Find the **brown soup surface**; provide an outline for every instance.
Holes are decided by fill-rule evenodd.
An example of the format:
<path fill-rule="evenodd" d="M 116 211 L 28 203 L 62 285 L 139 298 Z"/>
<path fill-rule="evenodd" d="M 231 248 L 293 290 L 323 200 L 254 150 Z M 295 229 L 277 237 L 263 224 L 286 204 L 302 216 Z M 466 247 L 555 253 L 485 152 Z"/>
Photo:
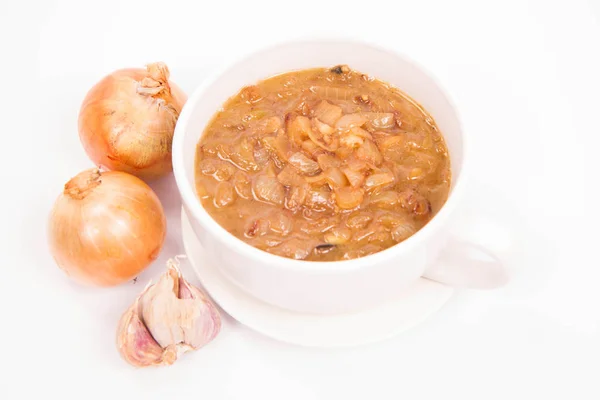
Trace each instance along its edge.
<path fill-rule="evenodd" d="M 432 117 L 419 105 L 399 90 L 383 82 L 343 66 L 328 69 L 318 68 L 291 72 L 275 76 L 246 87 L 227 101 L 207 126 L 196 149 L 196 187 L 204 208 L 224 229 L 252 246 L 280 256 L 311 261 L 331 261 L 353 259 L 378 252 L 405 240 L 426 224 L 439 210 L 447 199 L 451 180 L 449 155 L 444 140 Z"/>

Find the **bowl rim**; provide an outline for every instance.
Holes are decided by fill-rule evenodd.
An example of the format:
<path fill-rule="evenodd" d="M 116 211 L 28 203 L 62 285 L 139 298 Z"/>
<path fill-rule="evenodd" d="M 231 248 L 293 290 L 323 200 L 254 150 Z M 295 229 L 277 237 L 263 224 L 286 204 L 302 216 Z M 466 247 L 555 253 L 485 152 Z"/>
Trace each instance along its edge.
<path fill-rule="evenodd" d="M 255 261 L 279 268 L 315 273 L 342 273 L 349 270 L 355 270 L 389 261 L 423 243 L 442 227 L 462 197 L 468 176 L 468 166 L 469 143 L 465 134 L 461 118 L 454 101 L 440 81 L 424 67 L 404 54 L 392 49 L 358 39 L 334 37 L 330 38 L 286 40 L 265 46 L 235 58 L 215 69 L 190 95 L 179 116 L 174 132 L 172 147 L 172 164 L 176 183 L 185 207 L 193 214 L 189 216 L 199 222 L 208 232 L 216 237 L 221 243 L 237 253 Z M 411 236 L 402 242 L 370 255 L 350 260 L 326 261 L 316 261 L 296 260 L 273 254 L 256 248 L 231 234 L 214 220 L 202 206 L 193 187 L 188 182 L 184 161 L 184 143 L 189 121 L 197 104 L 204 95 L 207 89 L 233 68 L 258 54 L 272 52 L 291 45 L 323 44 L 324 43 L 334 44 L 340 43 L 369 48 L 390 54 L 415 67 L 429 79 L 437 88 L 451 108 L 457 123 L 462 143 L 462 157 L 459 164 L 460 172 L 458 179 L 453 175 L 453 186 L 445 203 L 429 222 Z M 455 170 L 457 166 L 451 161 L 451 170 Z"/>

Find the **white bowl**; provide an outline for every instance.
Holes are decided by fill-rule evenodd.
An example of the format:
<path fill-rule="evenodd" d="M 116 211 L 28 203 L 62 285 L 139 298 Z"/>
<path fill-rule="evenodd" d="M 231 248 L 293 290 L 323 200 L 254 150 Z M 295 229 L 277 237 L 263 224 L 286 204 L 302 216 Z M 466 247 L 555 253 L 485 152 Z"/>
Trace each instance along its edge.
<path fill-rule="evenodd" d="M 352 41 L 306 41 L 282 44 L 259 51 L 234 63 L 203 83 L 189 98 L 178 120 L 173 143 L 173 158 L 174 172 L 185 210 L 193 228 L 207 255 L 228 279 L 250 294 L 270 304 L 297 311 L 315 313 L 336 313 L 360 310 L 379 304 L 415 282 L 437 258 L 448 238 L 448 222 L 462 196 L 466 170 L 465 139 L 457 113 L 441 86 L 422 68 L 402 55 L 366 44 Z M 351 68 L 388 82 L 402 90 L 422 105 L 432 115 L 444 136 L 449 150 L 453 178 L 449 197 L 445 205 L 428 224 L 404 242 L 375 254 L 354 260 L 331 262 L 309 262 L 282 258 L 252 247 L 229 233 L 216 222 L 203 208 L 195 190 L 194 163 L 196 146 L 207 124 L 224 102 L 244 86 L 283 72 L 315 67 L 329 67 L 345 63 Z"/>

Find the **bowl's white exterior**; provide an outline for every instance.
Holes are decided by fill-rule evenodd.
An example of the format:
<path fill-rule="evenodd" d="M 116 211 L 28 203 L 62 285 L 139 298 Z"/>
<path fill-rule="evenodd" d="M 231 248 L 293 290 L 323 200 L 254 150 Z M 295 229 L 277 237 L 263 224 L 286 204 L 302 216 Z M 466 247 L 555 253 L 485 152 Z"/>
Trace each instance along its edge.
<path fill-rule="evenodd" d="M 362 43 L 347 41 L 315 41 L 286 43 L 257 52 L 233 64 L 212 79 L 207 81 L 191 95 L 178 120 L 173 145 L 173 160 L 175 177 L 183 200 L 184 208 L 191 222 L 193 229 L 209 257 L 218 265 L 222 273 L 241 288 L 256 297 L 274 305 L 302 312 L 327 313 L 348 312 L 368 307 L 386 300 L 394 293 L 407 287 L 422 275 L 428 264 L 432 263 L 445 243 L 448 221 L 463 191 L 464 181 L 465 141 L 456 111 L 437 82 L 412 62 L 400 55 Z M 195 191 L 194 162 L 196 145 L 207 123 L 224 102 L 242 87 L 278 73 L 305 68 L 334 66 L 338 64 L 347 64 L 352 68 L 393 84 L 419 102 L 435 119 L 446 139 L 452 163 L 453 182 L 450 197 L 440 212 L 421 230 L 401 244 L 370 256 L 348 261 L 321 263 L 299 261 L 278 257 L 254 248 L 231 235 L 217 224 L 203 209 Z"/>

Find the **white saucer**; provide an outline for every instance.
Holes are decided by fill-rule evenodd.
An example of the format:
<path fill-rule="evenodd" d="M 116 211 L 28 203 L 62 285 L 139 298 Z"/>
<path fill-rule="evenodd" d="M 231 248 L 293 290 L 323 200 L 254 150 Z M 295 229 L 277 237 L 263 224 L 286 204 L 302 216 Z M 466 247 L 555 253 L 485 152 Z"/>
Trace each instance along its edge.
<path fill-rule="evenodd" d="M 235 319 L 254 330 L 277 340 L 298 345 L 318 347 L 333 347 L 354 346 L 387 339 L 417 325 L 439 309 L 448 301 L 453 292 L 452 288 L 433 281 L 421 278 L 410 288 L 398 294 L 396 299 L 375 308 L 357 313 L 325 316 L 319 315 L 298 313 L 273 306 L 256 299 L 225 279 L 215 267 L 205 260 L 202 247 L 195 235 L 188 220 L 186 213 L 181 211 L 183 244 L 187 255 L 202 284 L 217 304 Z"/>

